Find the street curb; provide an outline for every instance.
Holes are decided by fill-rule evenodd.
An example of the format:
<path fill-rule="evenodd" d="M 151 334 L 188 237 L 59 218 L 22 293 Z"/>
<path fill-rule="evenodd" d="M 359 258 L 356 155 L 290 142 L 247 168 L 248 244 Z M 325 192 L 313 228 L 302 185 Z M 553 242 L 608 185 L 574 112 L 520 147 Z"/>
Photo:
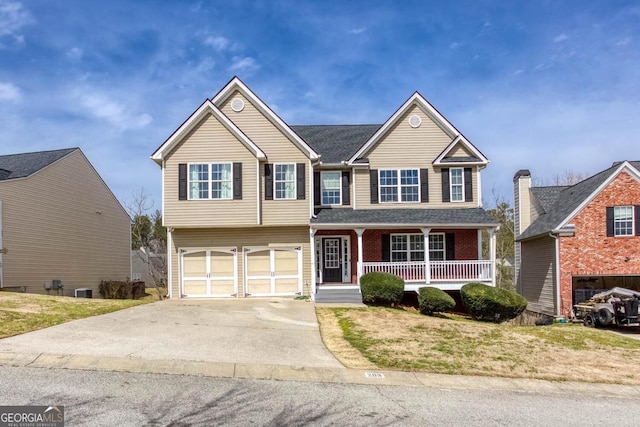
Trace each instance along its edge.
<path fill-rule="evenodd" d="M 527 393 L 587 395 L 593 397 L 618 397 L 636 399 L 640 397 L 640 386 L 592 383 L 549 381 L 545 380 L 453 375 L 377 370 L 366 370 L 279 365 L 269 365 L 175 360 L 145 359 L 129 357 L 110 357 L 83 355 L 67 355 L 43 353 L 24 353 L 0 352 L 0 366 L 28 367 L 82 370 L 202 376 L 207 377 L 347 384 L 423 387 L 445 389 L 480 390 L 497 390 Z"/>

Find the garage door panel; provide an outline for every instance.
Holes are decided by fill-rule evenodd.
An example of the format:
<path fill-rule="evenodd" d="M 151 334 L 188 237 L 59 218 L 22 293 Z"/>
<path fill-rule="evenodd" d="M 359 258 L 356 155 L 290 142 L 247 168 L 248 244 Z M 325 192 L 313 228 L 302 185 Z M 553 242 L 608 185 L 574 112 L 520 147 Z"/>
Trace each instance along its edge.
<path fill-rule="evenodd" d="M 189 295 L 207 295 L 207 284 L 206 280 L 189 280 L 184 282 L 184 294 Z"/>
<path fill-rule="evenodd" d="M 211 280 L 211 294 L 218 295 L 230 295 L 235 293 L 235 284 L 233 279 L 228 280 Z"/>
<path fill-rule="evenodd" d="M 213 277 L 234 277 L 235 258 L 232 254 L 212 251 L 210 255 L 210 272 Z"/>
<path fill-rule="evenodd" d="M 183 254 L 183 277 L 205 277 L 207 272 L 206 267 L 206 251 L 200 252 L 187 253 Z"/>
<path fill-rule="evenodd" d="M 275 280 L 275 293 L 294 293 L 298 291 L 298 277 L 292 278 L 283 278 Z"/>
<path fill-rule="evenodd" d="M 271 278 L 268 279 L 251 279 L 249 283 L 249 289 L 251 294 L 272 294 L 271 285 Z"/>
<path fill-rule="evenodd" d="M 276 275 L 282 276 L 297 275 L 298 273 L 298 253 L 294 251 L 277 250 L 274 251 L 275 263 L 275 269 Z"/>
<path fill-rule="evenodd" d="M 270 251 L 266 250 L 265 251 L 251 252 L 247 253 L 247 274 L 250 276 L 270 276 L 271 272 L 270 256 Z"/>

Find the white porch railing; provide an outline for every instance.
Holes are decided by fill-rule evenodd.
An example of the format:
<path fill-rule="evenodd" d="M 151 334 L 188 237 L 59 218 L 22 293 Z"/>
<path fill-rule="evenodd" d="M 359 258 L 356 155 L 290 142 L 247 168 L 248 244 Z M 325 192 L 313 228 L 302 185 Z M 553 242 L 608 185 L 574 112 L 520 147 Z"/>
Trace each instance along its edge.
<path fill-rule="evenodd" d="M 468 261 L 433 261 L 429 263 L 430 269 L 430 279 L 429 283 L 434 282 L 480 281 L 485 282 L 492 280 L 492 274 L 491 261 L 485 260 L 470 260 Z M 425 267 L 425 262 L 421 261 L 415 262 L 362 262 L 362 274 L 376 271 L 387 272 L 402 277 L 406 283 L 426 282 Z"/>

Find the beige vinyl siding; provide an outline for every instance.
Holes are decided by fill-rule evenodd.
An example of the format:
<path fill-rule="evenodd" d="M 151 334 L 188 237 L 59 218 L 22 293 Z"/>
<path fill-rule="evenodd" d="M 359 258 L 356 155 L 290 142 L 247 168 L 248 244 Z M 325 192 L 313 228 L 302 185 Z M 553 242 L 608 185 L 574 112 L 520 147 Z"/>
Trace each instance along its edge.
<path fill-rule="evenodd" d="M 129 277 L 131 268 L 130 249 L 130 218 L 81 152 L 77 150 L 29 177 L 22 179 L 0 181 L 0 197 L 3 209 L 3 243 L 8 252 L 3 258 L 4 286 L 25 286 L 27 292 L 45 294 L 44 283 L 51 283 L 53 279 L 61 280 L 64 287 L 64 295 L 73 296 L 75 288 L 86 287 L 93 289 L 93 297 L 99 297 L 98 286 L 101 280 L 125 280 Z"/>
<path fill-rule="evenodd" d="M 478 175 L 477 167 L 473 165 L 473 202 L 442 203 L 441 169 L 433 167 L 432 163 L 451 142 L 452 138 L 447 135 L 434 121 L 416 105 L 408 110 L 367 155 L 370 169 L 395 169 L 424 168 L 428 169 L 429 191 L 429 203 L 386 203 L 370 204 L 370 187 L 369 170 L 363 169 L 356 169 L 356 205 L 358 209 L 377 208 L 428 208 L 478 207 Z M 412 128 L 407 121 L 412 114 L 418 114 L 422 120 L 421 126 L 417 128 Z"/>
<path fill-rule="evenodd" d="M 169 227 L 207 227 L 237 225 L 258 225 L 256 169 L 258 163 L 255 156 L 226 128 L 210 113 L 194 130 L 187 135 L 167 157 L 164 173 L 164 224 Z M 213 163 L 216 162 L 242 162 L 242 200 L 178 200 L 178 168 L 180 163 Z"/>
<path fill-rule="evenodd" d="M 468 157 L 475 156 L 465 148 L 462 144 L 458 143 L 453 148 L 446 157 Z"/>
<path fill-rule="evenodd" d="M 301 246 L 303 251 L 303 284 L 311 284 L 311 258 L 308 227 L 258 227 L 254 228 L 199 229 L 177 229 L 172 232 L 171 263 L 171 282 L 173 298 L 180 298 L 180 278 L 178 250 L 196 247 L 202 248 L 215 247 L 237 247 L 238 253 L 238 296 L 244 296 L 243 252 L 242 248 L 248 246 Z M 309 287 L 305 285 L 303 289 L 307 293 Z"/>
<path fill-rule="evenodd" d="M 307 156 L 245 97 L 240 93 L 236 91 L 220 107 L 224 114 L 265 153 L 268 163 L 305 163 L 305 190 L 306 200 L 264 200 L 264 163 L 260 163 L 260 190 L 262 201 L 262 225 L 276 225 L 309 224 L 311 191 L 312 183 L 310 178 L 312 174 L 310 170 L 311 166 Z M 244 103 L 244 110 L 237 112 L 232 110 L 230 104 L 234 98 L 241 98 Z"/>
<path fill-rule="evenodd" d="M 556 281 L 555 276 L 556 268 L 555 245 L 555 239 L 549 236 L 521 242 L 521 264 L 519 272 L 521 285 L 520 290 L 522 294 L 527 300 L 529 310 L 550 315 L 555 315 L 556 311 Z"/>

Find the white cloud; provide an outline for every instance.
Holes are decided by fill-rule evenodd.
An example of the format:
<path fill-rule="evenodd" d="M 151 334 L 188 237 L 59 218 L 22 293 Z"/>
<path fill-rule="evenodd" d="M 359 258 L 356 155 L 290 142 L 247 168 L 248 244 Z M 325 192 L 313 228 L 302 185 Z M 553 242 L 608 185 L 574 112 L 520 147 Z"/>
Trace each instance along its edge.
<path fill-rule="evenodd" d="M 616 42 L 615 45 L 618 46 L 622 47 L 623 46 L 627 46 L 632 40 L 632 38 L 630 37 L 626 37 Z"/>
<path fill-rule="evenodd" d="M 16 101 L 22 98 L 20 89 L 12 83 L 8 83 L 0 82 L 0 101 L 4 100 L 9 101 Z"/>
<path fill-rule="evenodd" d="M 13 43 L 20 44 L 24 43 L 24 37 L 19 32 L 23 27 L 33 22 L 33 20 L 29 12 L 23 8 L 22 4 L 18 2 L 6 1 L 0 0 L 0 48 L 2 45 L 2 39 L 7 38 L 13 41 Z"/>
<path fill-rule="evenodd" d="M 254 59 L 250 57 L 241 57 L 237 56 L 232 58 L 232 63 L 228 70 L 235 73 L 241 72 L 246 73 L 250 73 L 259 69 L 260 67 L 256 63 Z"/>
<path fill-rule="evenodd" d="M 213 47 L 215 50 L 220 51 L 226 50 L 229 46 L 229 41 L 227 38 L 220 36 L 215 37 L 213 36 L 209 36 L 204 40 L 203 44 L 207 46 Z"/>
<path fill-rule="evenodd" d="M 569 38 L 566 34 L 562 33 L 553 38 L 553 42 L 555 43 L 559 43 L 564 41 L 568 39 Z"/>
<path fill-rule="evenodd" d="M 66 57 L 72 60 L 77 60 L 81 59 L 83 55 L 83 51 L 82 49 L 77 47 L 74 47 L 70 49 L 65 53 Z"/>
<path fill-rule="evenodd" d="M 98 93 L 90 93 L 77 91 L 76 95 L 84 109 L 89 115 L 106 121 L 121 130 L 143 128 L 150 124 L 153 120 L 152 116 L 147 113 L 138 114 L 131 111 L 124 105 L 110 99 L 105 95 Z"/>
<path fill-rule="evenodd" d="M 450 44 L 450 49 L 456 49 L 460 47 L 461 45 L 462 44 L 458 42 L 454 42 Z"/>
<path fill-rule="evenodd" d="M 349 34 L 361 34 L 367 31 L 367 28 L 365 27 L 357 27 L 359 28 L 354 28 L 350 30 L 349 29 Z"/>

